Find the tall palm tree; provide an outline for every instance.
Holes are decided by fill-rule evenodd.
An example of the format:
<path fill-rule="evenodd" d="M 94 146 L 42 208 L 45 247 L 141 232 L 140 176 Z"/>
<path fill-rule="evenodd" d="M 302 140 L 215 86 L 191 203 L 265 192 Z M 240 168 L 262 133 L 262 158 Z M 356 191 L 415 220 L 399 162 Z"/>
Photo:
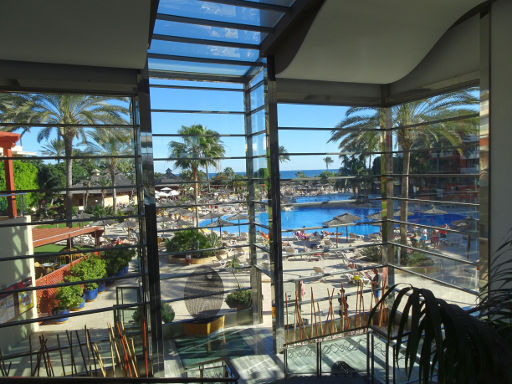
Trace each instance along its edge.
<path fill-rule="evenodd" d="M 183 136 L 183 142 L 172 141 L 169 143 L 170 157 L 174 158 L 175 166 L 184 170 L 191 170 L 194 183 L 194 198 L 197 205 L 199 189 L 198 176 L 198 171 L 199 167 L 205 167 L 208 165 L 217 165 L 217 160 L 211 158 L 224 156 L 224 146 L 217 132 L 210 130 L 199 124 L 195 124 L 190 126 L 183 126 L 178 130 L 178 134 Z M 199 222 L 197 208 L 196 210 L 196 226 Z"/>
<path fill-rule="evenodd" d="M 325 161 L 326 167 L 327 172 L 329 169 L 329 164 L 331 164 L 335 161 L 329 156 L 328 156 L 324 158 L 323 159 L 324 163 Z"/>
<path fill-rule="evenodd" d="M 224 146 L 220 140 L 218 135 L 215 131 L 214 134 L 207 134 L 204 139 L 205 145 L 203 152 L 203 155 L 210 159 L 204 163 L 208 186 L 208 192 L 210 192 L 210 188 L 209 165 L 213 165 L 218 172 L 220 164 L 220 159 L 215 159 L 223 156 L 225 152 Z"/>
<path fill-rule="evenodd" d="M 109 156 L 106 160 L 106 167 L 109 173 L 112 190 L 113 204 L 113 210 L 114 216 L 117 212 L 117 207 L 115 181 L 116 172 L 118 171 L 119 159 L 117 156 L 128 155 L 133 153 L 130 145 L 131 141 L 131 137 L 130 132 L 124 129 L 99 128 L 94 131 L 87 132 L 87 137 L 93 141 L 88 141 L 88 150 L 93 153 L 99 154 L 103 156 Z"/>
<path fill-rule="evenodd" d="M 48 141 L 48 144 L 43 146 L 43 151 L 42 149 L 41 153 L 46 156 L 59 157 L 59 159 L 57 159 L 57 163 L 60 163 L 61 160 L 60 157 L 63 157 L 65 153 L 64 148 L 64 144 L 63 140 L 59 137 L 58 138 L 52 139 Z"/>
<path fill-rule="evenodd" d="M 73 225 L 70 221 L 72 216 L 72 193 L 69 189 L 72 185 L 72 164 L 73 142 L 77 137 L 86 143 L 86 135 L 83 125 L 90 124 L 126 124 L 129 113 L 129 109 L 117 103 L 111 103 L 115 100 L 127 100 L 122 98 L 93 95 L 63 94 L 18 94 L 12 95 L 14 105 L 19 108 L 12 110 L 3 118 L 20 123 L 44 123 L 49 125 L 40 131 L 37 137 L 38 141 L 48 140 L 53 132 L 57 133 L 58 137 L 62 138 L 64 145 L 64 154 L 66 158 L 66 187 L 67 187 L 65 204 L 68 226 Z M 22 126 L 14 129 L 23 129 L 23 133 L 30 131 L 30 126 Z"/>
<path fill-rule="evenodd" d="M 396 129 L 396 137 L 398 145 L 402 152 L 401 213 L 401 221 L 406 222 L 408 214 L 410 156 L 411 150 L 415 144 L 422 143 L 432 145 L 447 143 L 455 147 L 462 143 L 462 133 L 473 133 L 476 128 L 476 119 L 472 119 L 469 124 L 462 125 L 458 122 L 449 121 L 435 124 L 426 124 L 407 129 L 407 126 L 430 121 L 436 121 L 459 115 L 474 113 L 473 105 L 477 105 L 478 101 L 472 94 L 471 90 L 464 90 L 453 93 L 438 95 L 425 100 L 420 100 L 395 106 L 391 109 L 393 125 Z M 340 141 L 339 148 L 343 151 L 353 151 L 376 152 L 379 147 L 379 134 L 378 129 L 385 127 L 384 113 L 378 109 L 365 107 L 353 107 L 348 109 L 343 120 L 332 130 L 329 142 Z M 407 225 L 401 225 L 401 240 L 403 244 L 407 244 Z"/>

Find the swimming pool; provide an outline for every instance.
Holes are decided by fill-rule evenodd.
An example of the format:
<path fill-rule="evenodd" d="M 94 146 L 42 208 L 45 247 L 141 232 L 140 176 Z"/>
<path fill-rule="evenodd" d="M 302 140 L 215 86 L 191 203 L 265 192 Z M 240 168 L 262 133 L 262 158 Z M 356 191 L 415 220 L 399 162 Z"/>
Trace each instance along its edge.
<path fill-rule="evenodd" d="M 281 211 L 281 222 L 282 230 L 297 229 L 304 227 L 315 227 L 322 226 L 327 221 L 340 214 L 347 213 L 358 216 L 362 219 L 356 222 L 364 222 L 373 221 L 368 216 L 381 211 L 380 204 L 378 201 L 371 205 L 362 207 L 353 206 L 333 207 L 320 207 L 318 206 L 308 207 L 295 206 L 292 210 Z M 417 206 L 411 206 L 409 210 L 415 214 L 408 217 L 408 221 L 412 223 L 441 226 L 463 218 L 470 215 L 476 218 L 478 213 L 452 209 L 448 213 L 435 216 L 433 221 L 433 215 L 420 213 Z M 351 194 L 327 194 L 329 195 L 297 197 L 296 201 L 300 203 L 339 200 L 346 200 L 350 198 Z M 361 235 L 366 235 L 380 232 L 380 225 L 362 224 L 348 227 L 349 232 Z M 268 225 L 268 212 L 260 212 L 256 214 L 256 222 Z M 230 233 L 238 233 L 238 226 L 232 226 L 230 227 L 222 227 L 222 231 L 226 231 Z M 240 232 L 248 232 L 248 225 L 240 225 Z M 342 227 L 337 228 L 340 235 L 345 235 L 346 227 Z M 200 226 L 204 226 L 210 223 L 210 220 L 205 220 L 200 223 Z M 425 205 L 424 210 L 431 208 L 431 205 Z M 230 216 L 227 215 L 222 218 L 225 219 Z M 307 232 L 313 232 L 316 230 L 306 231 Z M 399 209 L 397 204 L 395 209 Z"/>

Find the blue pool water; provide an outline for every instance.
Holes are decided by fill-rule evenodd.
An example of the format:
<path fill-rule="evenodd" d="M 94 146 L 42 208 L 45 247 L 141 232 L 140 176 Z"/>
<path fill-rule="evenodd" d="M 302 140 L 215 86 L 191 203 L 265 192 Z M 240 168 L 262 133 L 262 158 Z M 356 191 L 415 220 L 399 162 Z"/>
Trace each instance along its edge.
<path fill-rule="evenodd" d="M 347 213 L 358 216 L 362 219 L 356 222 L 364 222 L 373 221 L 366 217 L 380 211 L 380 204 L 377 202 L 371 206 L 359 207 L 343 206 L 345 207 L 295 207 L 291 210 L 281 212 L 282 230 L 297 229 L 304 227 L 315 227 L 322 226 L 327 221 L 340 214 Z M 440 226 L 445 224 L 449 224 L 455 220 L 463 219 L 466 215 L 462 213 L 449 213 L 435 216 L 433 221 L 433 215 L 416 212 L 413 215 L 409 216 L 408 221 L 414 223 Z M 328 195 L 299 197 L 295 200 L 299 203 L 306 202 L 341 200 L 346 200 L 350 198 L 350 194 L 330 194 Z M 367 235 L 373 233 L 377 233 L 381 230 L 379 225 L 362 224 L 348 227 L 348 232 L 363 235 Z M 256 222 L 263 224 L 268 226 L 268 212 L 261 212 L 256 214 Z M 230 233 L 238 233 L 238 226 L 232 226 L 230 227 L 222 227 L 222 231 L 226 231 Z M 341 235 L 346 235 L 346 227 L 339 227 L 337 232 Z M 240 225 L 240 232 L 248 232 L 248 225 Z M 199 225 L 203 226 L 211 222 L 206 220 Z M 256 228 L 266 233 L 266 228 Z M 334 232 L 336 228 L 331 228 L 330 231 Z M 313 232 L 316 230 L 306 231 L 307 232 Z M 230 215 L 222 217 L 225 219 Z M 235 220 L 234 224 L 238 224 Z"/>

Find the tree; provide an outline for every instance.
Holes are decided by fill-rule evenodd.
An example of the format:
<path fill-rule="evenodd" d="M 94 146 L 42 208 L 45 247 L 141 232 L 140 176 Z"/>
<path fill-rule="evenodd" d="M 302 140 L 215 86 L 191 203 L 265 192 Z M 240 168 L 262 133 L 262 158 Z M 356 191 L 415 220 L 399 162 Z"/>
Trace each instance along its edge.
<path fill-rule="evenodd" d="M 38 167 L 38 180 L 39 188 L 44 194 L 45 200 L 50 200 L 49 205 L 51 208 L 56 193 L 51 190 L 62 188 L 65 187 L 65 175 L 64 170 L 60 164 L 57 165 L 53 164 L 45 164 L 41 163 Z"/>
<path fill-rule="evenodd" d="M 208 184 L 208 192 L 210 192 L 210 180 L 208 168 L 209 165 L 213 165 L 218 171 L 220 163 L 220 159 L 217 159 L 224 155 L 225 151 L 224 147 L 221 141 L 217 132 L 206 130 L 210 132 L 206 134 L 204 138 L 205 146 L 202 154 L 207 159 L 204 163 Z"/>
<path fill-rule="evenodd" d="M 107 124 L 122 125 L 127 123 L 126 117 L 130 115 L 128 108 L 112 101 L 126 101 L 126 98 L 117 98 L 105 96 L 70 94 L 12 94 L 12 103 L 16 108 L 11 110 L 4 116 L 4 120 L 22 123 L 44 123 L 49 125 L 41 130 L 37 137 L 38 141 L 48 140 L 53 132 L 57 132 L 57 137 L 62 138 L 64 146 L 64 154 L 66 158 L 66 188 L 72 187 L 73 143 L 74 139 L 82 139 L 82 143 L 86 141 L 86 136 L 84 125 L 91 124 Z M 72 191 L 67 189 L 65 202 L 67 226 L 71 226 L 72 210 Z M 15 129 L 22 128 L 24 133 L 30 130 L 29 126 L 13 128 Z"/>
<path fill-rule="evenodd" d="M 38 170 L 36 166 L 30 163 L 19 160 L 13 160 L 13 169 L 15 185 L 15 190 L 22 190 L 39 189 L 38 178 Z M 20 206 L 20 200 L 22 199 L 25 207 L 33 207 L 37 202 L 38 198 L 36 193 L 28 193 L 22 196 L 17 196 L 18 206 Z M 3 160 L 0 164 L 0 190 L 6 191 L 6 185 L 4 167 L 4 163 Z M 0 210 L 4 212 L 7 208 L 7 200 L 5 197 L 0 199 Z"/>
<path fill-rule="evenodd" d="M 324 158 L 323 159 L 324 163 L 325 161 L 326 167 L 327 172 L 329 169 L 329 164 L 332 164 L 334 162 L 332 158 L 328 156 Z"/>
<path fill-rule="evenodd" d="M 60 163 L 61 161 L 60 157 L 63 157 L 65 153 L 64 148 L 64 144 L 63 140 L 59 137 L 58 138 L 49 140 L 47 145 L 43 146 L 43 150 L 40 152 L 45 156 L 59 157 L 59 159 L 57 159 L 57 163 Z"/>
<path fill-rule="evenodd" d="M 198 170 L 200 166 L 204 166 L 205 168 L 209 165 L 217 166 L 217 160 L 211 157 L 221 157 L 224 153 L 224 148 L 217 132 L 210 130 L 203 126 L 198 124 L 187 126 L 182 126 L 177 133 L 183 137 L 183 142 L 172 141 L 169 143 L 170 157 L 174 158 L 175 166 L 182 169 L 191 171 L 194 184 L 194 200 L 197 205 L 199 186 Z M 196 226 L 199 222 L 197 208 L 196 210 Z"/>
<path fill-rule="evenodd" d="M 284 146 L 280 146 L 279 149 L 279 162 L 282 163 L 286 161 L 290 161 L 290 157 L 288 154 L 288 152 Z"/>
<path fill-rule="evenodd" d="M 349 179 L 340 179 L 336 181 L 336 187 L 339 189 L 347 186 L 348 183 L 350 183 L 352 190 L 353 195 L 355 196 L 359 195 L 360 191 L 365 184 L 361 177 L 366 176 L 367 172 L 364 162 L 359 156 L 353 155 L 349 156 L 345 155 L 342 158 L 343 166 L 339 169 L 339 174 L 343 176 L 356 176 Z"/>
<path fill-rule="evenodd" d="M 112 189 L 113 205 L 113 212 L 115 216 L 117 212 L 115 178 L 119 163 L 119 156 L 132 154 L 131 145 L 131 136 L 129 131 L 123 129 L 99 128 L 97 130 L 88 132 L 88 137 L 93 141 L 88 143 L 88 151 L 108 157 L 104 162 L 110 176 L 110 181 Z"/>
<path fill-rule="evenodd" d="M 468 124 L 461 125 L 459 121 L 446 121 L 434 124 L 421 124 L 430 121 L 437 121 L 460 115 L 475 113 L 470 107 L 479 103 L 470 90 L 464 90 L 453 93 L 444 94 L 421 100 L 395 106 L 391 108 L 393 126 L 396 127 L 397 142 L 402 152 L 401 215 L 400 220 L 406 223 L 408 214 L 410 156 L 411 150 L 415 144 L 432 145 L 447 142 L 452 146 L 459 146 L 462 142 L 462 133 L 470 133 L 475 131 L 476 119 L 471 119 Z M 385 128 L 385 112 L 377 109 L 366 107 L 352 107 L 347 110 L 345 117 L 331 132 L 330 142 L 340 141 L 339 148 L 343 151 L 361 151 L 367 153 L 376 152 L 379 147 L 379 129 Z M 401 225 L 401 240 L 403 244 L 407 244 L 407 225 Z"/>

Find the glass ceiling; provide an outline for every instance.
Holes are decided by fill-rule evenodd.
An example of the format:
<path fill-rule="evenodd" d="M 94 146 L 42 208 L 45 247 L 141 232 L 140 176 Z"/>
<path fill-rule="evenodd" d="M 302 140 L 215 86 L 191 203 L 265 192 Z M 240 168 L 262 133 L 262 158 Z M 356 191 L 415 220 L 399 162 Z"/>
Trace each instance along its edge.
<path fill-rule="evenodd" d="M 148 67 L 150 76 L 165 77 L 166 73 L 170 77 L 185 74 L 215 77 L 242 78 L 249 76 L 263 63 L 258 54 L 260 45 L 273 31 L 293 5 L 296 0 L 160 0 L 151 46 L 148 52 Z"/>

